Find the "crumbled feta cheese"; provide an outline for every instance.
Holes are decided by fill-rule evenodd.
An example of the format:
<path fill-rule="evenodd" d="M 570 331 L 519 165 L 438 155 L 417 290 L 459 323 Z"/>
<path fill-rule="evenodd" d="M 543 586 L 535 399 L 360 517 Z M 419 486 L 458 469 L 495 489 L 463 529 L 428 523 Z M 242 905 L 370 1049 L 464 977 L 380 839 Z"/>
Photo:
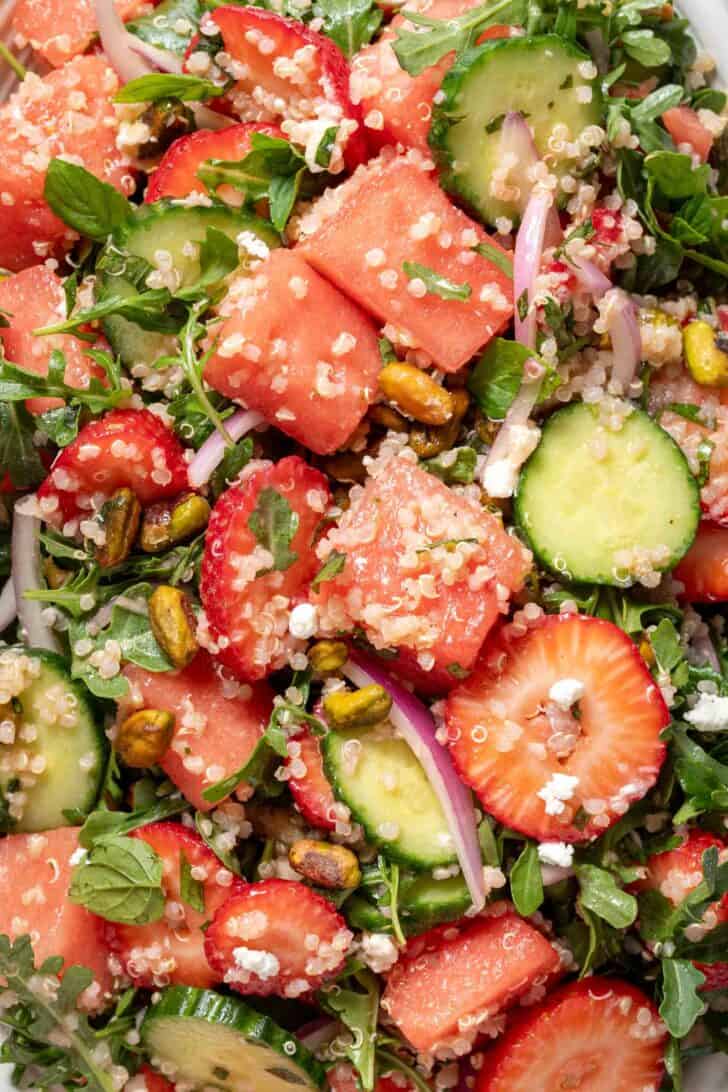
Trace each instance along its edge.
<path fill-rule="evenodd" d="M 571 799 L 579 782 L 578 777 L 560 773 L 554 773 L 544 787 L 538 791 L 537 796 L 543 800 L 545 804 L 546 815 L 561 815 L 565 809 L 565 803 Z"/>
<path fill-rule="evenodd" d="M 696 705 L 690 710 L 684 714 L 684 718 L 698 731 L 723 731 L 728 730 L 728 698 L 708 693 L 702 693 Z"/>
<path fill-rule="evenodd" d="M 318 625 L 318 616 L 316 607 L 309 603 L 302 603 L 294 607 L 290 614 L 288 626 L 289 632 L 293 637 L 301 639 L 307 639 L 311 637 L 316 633 Z"/>
<path fill-rule="evenodd" d="M 558 842 L 547 842 L 541 843 L 538 847 L 538 858 L 541 863 L 562 868 L 570 868 L 573 862 L 574 852 L 574 847 L 566 843 Z"/>
<path fill-rule="evenodd" d="M 567 677 L 558 680 L 550 688 L 548 694 L 549 699 L 555 703 L 559 708 L 566 712 L 570 710 L 572 706 L 584 696 L 585 690 L 584 684 L 579 680 Z"/>

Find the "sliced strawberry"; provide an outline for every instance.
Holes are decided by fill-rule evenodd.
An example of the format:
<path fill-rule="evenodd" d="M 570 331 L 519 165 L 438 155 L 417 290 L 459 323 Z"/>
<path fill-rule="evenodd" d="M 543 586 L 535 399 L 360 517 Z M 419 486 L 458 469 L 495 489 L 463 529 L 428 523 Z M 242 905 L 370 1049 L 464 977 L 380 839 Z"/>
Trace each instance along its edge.
<path fill-rule="evenodd" d="M 164 197 L 185 197 L 194 192 L 207 192 L 205 186 L 197 175 L 198 168 L 208 159 L 235 161 L 244 158 L 251 149 L 251 137 L 253 133 L 262 133 L 272 137 L 280 137 L 284 134 L 277 126 L 261 123 L 243 123 L 219 130 L 199 130 L 176 140 L 165 153 L 158 166 L 150 176 L 144 199 L 148 204 Z"/>
<path fill-rule="evenodd" d="M 129 1086 L 130 1089 L 133 1084 L 134 1092 L 174 1092 L 175 1086 L 163 1076 L 153 1070 L 148 1065 L 143 1065 L 137 1074 L 135 1079 Z"/>
<path fill-rule="evenodd" d="M 320 566 L 314 551 L 315 535 L 330 499 L 326 478 L 295 455 L 274 464 L 258 461 L 247 466 L 240 482 L 228 490 L 217 500 L 208 525 L 201 571 L 200 593 L 212 636 L 217 645 L 219 658 L 241 679 L 256 680 L 284 664 L 288 653 L 298 646 L 287 630 L 290 610 Z M 289 530 L 295 529 L 289 542 L 285 568 L 273 569 L 275 558 L 256 536 L 251 525 L 264 525 L 275 509 L 289 516 Z"/>
<path fill-rule="evenodd" d="M 130 487 L 143 505 L 178 494 L 187 487 L 187 467 L 182 447 L 170 429 L 148 410 L 127 409 L 113 411 L 85 426 L 74 441 L 60 452 L 48 477 L 38 490 L 38 496 L 45 519 L 56 527 L 89 516 L 117 489 L 124 486 Z"/>
<path fill-rule="evenodd" d="M 247 886 L 232 896 L 216 913 L 205 935 L 205 950 L 210 964 L 230 986 L 244 994 L 272 995 L 295 998 L 310 992 L 335 975 L 343 964 L 352 936 L 344 921 L 330 902 L 302 883 L 279 879 L 268 879 Z"/>
<path fill-rule="evenodd" d="M 719 850 L 719 862 L 723 863 L 728 860 L 728 844 L 716 836 L 699 830 L 691 830 L 678 848 L 654 856 L 649 859 L 646 878 L 634 886 L 638 890 L 657 890 L 674 905 L 680 904 L 703 879 L 702 859 L 705 852 L 714 847 Z M 715 928 L 728 922 L 728 892 L 706 910 L 701 921 L 689 925 L 685 931 L 686 937 L 692 941 L 701 939 Z M 728 988 L 728 960 L 709 964 L 696 963 L 697 968 L 707 977 L 703 988 L 707 990 Z"/>
<path fill-rule="evenodd" d="M 347 1063 L 339 1063 L 327 1072 L 327 1088 L 332 1092 L 359 1092 L 360 1086 L 353 1067 Z M 385 1074 L 378 1078 L 374 1087 L 374 1092 L 414 1092 L 414 1086 L 398 1071 L 393 1071 L 392 1074 Z"/>
<path fill-rule="evenodd" d="M 117 722 L 121 723 L 136 708 L 145 707 L 168 711 L 175 716 L 175 728 L 172 742 L 159 765 L 189 801 L 199 810 L 208 811 L 213 805 L 205 800 L 203 793 L 211 785 L 232 775 L 248 761 L 269 720 L 274 694 L 263 681 L 253 685 L 241 685 L 224 674 L 224 668 L 201 650 L 189 666 L 179 672 L 152 672 L 133 664 L 126 665 L 124 673 L 131 685 L 129 694 L 119 701 Z"/>
<path fill-rule="evenodd" d="M 702 162 L 707 162 L 712 148 L 714 138 L 711 132 L 704 126 L 695 110 L 687 106 L 679 106 L 666 111 L 662 116 L 662 121 L 677 146 L 684 145 L 689 145 Z"/>
<path fill-rule="evenodd" d="M 697 536 L 691 547 L 674 572 L 674 577 L 684 585 L 684 598 L 691 602 L 728 602 L 728 527 L 703 522 L 699 527 Z"/>
<path fill-rule="evenodd" d="M 103 371 L 86 353 L 84 343 L 74 336 L 60 334 L 38 337 L 33 334 L 34 329 L 55 324 L 66 319 L 66 303 L 61 279 L 44 265 L 35 265 L 0 281 L 0 309 L 7 317 L 9 325 L 0 329 L 0 337 L 7 359 L 26 370 L 42 375 L 47 374 L 51 353 L 55 350 L 63 352 L 66 360 L 64 379 L 69 386 L 80 388 L 86 386 L 90 376 L 103 377 Z M 26 406 L 32 413 L 41 413 L 64 404 L 60 398 L 33 398 L 26 401 Z"/>
<path fill-rule="evenodd" d="M 350 170 L 365 160 L 367 151 L 359 107 L 354 106 L 349 95 L 349 67 L 345 57 L 331 39 L 310 29 L 298 20 L 258 8 L 229 5 L 216 8 L 203 25 L 204 33 L 220 32 L 229 61 L 221 67 L 237 81 L 228 96 L 233 113 L 244 121 L 277 121 L 283 118 L 282 128 L 292 140 L 309 148 L 314 154 L 327 128 L 338 127 L 339 131 L 329 167 L 335 174 L 345 164 Z M 186 62 L 190 67 L 195 56 L 194 44 Z"/>
<path fill-rule="evenodd" d="M 539 1004 L 519 1014 L 496 1045 L 486 1052 L 476 1087 L 477 1092 L 548 1092 L 565 1089 L 578 1089 L 584 1092 L 658 1092 L 664 1071 L 662 1060 L 666 1031 L 651 1000 L 635 987 L 621 980 L 593 977 L 561 987 Z"/>
<path fill-rule="evenodd" d="M 416 1050 L 431 1052 L 446 1045 L 453 1037 L 474 1036 L 480 1025 L 512 1004 L 521 996 L 556 972 L 560 964 L 559 956 L 542 934 L 512 910 L 507 902 L 494 903 L 479 919 L 435 928 L 411 941 L 390 974 L 382 1001 L 382 1008 Z"/>
<path fill-rule="evenodd" d="M 603 832 L 655 783 L 666 752 L 659 734 L 669 721 L 669 712 L 634 643 L 617 626 L 603 620 L 577 615 L 545 616 L 520 636 L 507 626 L 485 647 L 471 677 L 448 696 L 446 715 L 449 744 L 461 776 L 476 791 L 486 809 L 504 823 L 540 840 L 584 841 Z M 552 692 L 556 683 L 577 683 L 578 701 L 571 709 L 561 708 L 568 685 Z"/>
<path fill-rule="evenodd" d="M 131 836 L 146 841 L 163 861 L 164 917 L 157 922 L 137 926 L 107 923 L 109 943 L 135 985 L 151 988 L 174 984 L 206 988 L 220 980 L 206 960 L 202 927 L 228 898 L 244 888 L 245 884 L 230 873 L 196 833 L 179 822 L 165 821 L 148 825 L 133 832 Z M 191 879 L 199 883 L 205 911 L 198 910 L 183 901 L 181 895 L 182 870 L 186 861 L 191 871 Z"/>
<path fill-rule="evenodd" d="M 306 729 L 291 739 L 289 743 L 289 755 L 285 763 L 289 776 L 288 785 L 297 808 L 308 822 L 318 828 L 331 831 L 336 830 L 336 818 L 342 806 L 335 799 L 332 788 L 325 775 L 319 739 Z M 290 744 L 298 744 L 299 750 L 294 752 Z"/>

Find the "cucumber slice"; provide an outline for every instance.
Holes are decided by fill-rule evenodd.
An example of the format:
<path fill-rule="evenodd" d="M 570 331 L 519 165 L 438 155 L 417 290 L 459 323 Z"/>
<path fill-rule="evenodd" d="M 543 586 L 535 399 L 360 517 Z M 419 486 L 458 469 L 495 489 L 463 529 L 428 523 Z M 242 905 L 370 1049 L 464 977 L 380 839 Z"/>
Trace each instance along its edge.
<path fill-rule="evenodd" d="M 387 857 L 418 869 L 432 868 L 453 863 L 456 857 L 451 834 L 441 806 L 421 766 L 410 747 L 388 727 L 382 726 L 362 732 L 330 732 L 322 741 L 325 772 L 336 796 L 348 806 L 355 820 L 361 824 L 370 842 L 380 847 Z"/>
<path fill-rule="evenodd" d="M 120 358 L 123 365 L 130 370 L 138 365 L 152 366 L 162 357 L 177 354 L 178 343 L 175 335 L 146 330 L 120 315 L 113 315 L 105 318 L 102 323 L 105 334 L 115 354 Z M 114 265 L 125 266 L 127 259 L 125 255 L 113 253 L 114 263 L 104 255 L 97 268 L 96 297 L 99 302 L 113 295 L 126 298 L 144 289 L 138 288 L 130 281 L 114 272 Z"/>
<path fill-rule="evenodd" d="M 560 158 L 556 163 L 549 142 L 557 125 L 566 125 L 573 143 L 588 126 L 602 124 L 602 98 L 598 80 L 584 79 L 578 67 L 591 59 L 571 42 L 554 35 L 503 38 L 466 51 L 447 74 L 442 85 L 443 100 L 434 106 L 429 140 L 441 170 L 440 179 L 443 186 L 466 201 L 483 219 L 493 225 L 500 216 L 517 222 L 522 211 L 522 199 L 502 200 L 494 171 L 502 162 L 504 151 L 500 128 L 506 113 L 521 112 L 531 129 L 540 156 L 549 155 L 549 169 L 562 176 L 578 166 L 573 158 Z M 509 181 L 519 183 L 517 165 Z M 589 88 L 592 100 L 582 103 L 579 98 L 587 96 Z"/>
<path fill-rule="evenodd" d="M 69 825 L 65 810 L 88 815 L 97 800 L 104 771 L 108 744 L 101 726 L 97 723 L 83 686 L 71 679 L 62 657 L 47 651 L 13 647 L 2 652 L 0 667 L 15 672 L 25 672 L 28 682 L 12 705 L 0 707 L 0 722 L 8 719 L 15 723 L 14 742 L 0 743 L 0 829 L 4 832 L 38 832 Z M 45 767 L 37 774 L 33 772 L 34 761 L 44 759 Z M 14 795 L 20 792 L 26 796 L 25 802 L 18 806 Z"/>
<path fill-rule="evenodd" d="M 472 900 L 463 877 L 459 875 L 445 879 L 437 880 L 430 876 L 422 875 L 415 877 L 405 877 L 400 884 L 400 907 L 406 916 L 410 916 L 416 921 L 418 928 L 458 919 L 471 907 Z"/>
<path fill-rule="evenodd" d="M 579 403 L 555 412 L 545 425 L 539 445 L 525 465 L 519 479 L 514 506 L 515 520 L 541 563 L 566 580 L 626 587 L 635 582 L 640 564 L 659 573 L 673 568 L 692 544 L 700 517 L 699 489 L 682 452 L 669 435 L 644 412 L 634 409 L 617 432 L 600 425 L 598 408 Z"/>
<path fill-rule="evenodd" d="M 153 1063 L 174 1066 L 174 1080 L 197 1089 L 216 1089 L 222 1092 L 289 1092 L 293 1089 L 315 1089 L 323 1086 L 325 1073 L 320 1063 L 295 1037 L 240 1000 L 207 990 L 176 986 L 163 990 L 160 1000 L 149 1008 L 141 1027 L 141 1035 Z"/>

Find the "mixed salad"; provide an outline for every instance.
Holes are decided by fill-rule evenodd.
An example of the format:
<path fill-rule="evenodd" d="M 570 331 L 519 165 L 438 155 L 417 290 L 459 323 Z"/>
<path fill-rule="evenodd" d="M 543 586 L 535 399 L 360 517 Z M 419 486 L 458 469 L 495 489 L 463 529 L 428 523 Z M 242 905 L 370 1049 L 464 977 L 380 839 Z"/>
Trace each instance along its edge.
<path fill-rule="evenodd" d="M 655 0 L 388 0 L 272 0 L 268 7 L 200 0 L 17 0 L 2 54 L 19 85 L 0 109 L 0 945 L 0 1055 L 18 1088 L 99 1092 L 290 1092 L 291 1088 L 337 1092 L 681 1092 L 685 1059 L 728 1049 L 728 369 L 728 103 L 679 11 Z"/>

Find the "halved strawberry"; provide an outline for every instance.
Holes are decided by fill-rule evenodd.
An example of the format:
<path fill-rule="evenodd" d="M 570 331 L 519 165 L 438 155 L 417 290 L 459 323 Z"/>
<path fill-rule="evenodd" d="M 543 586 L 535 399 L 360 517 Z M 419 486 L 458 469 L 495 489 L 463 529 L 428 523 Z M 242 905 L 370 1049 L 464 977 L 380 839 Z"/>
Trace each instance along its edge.
<path fill-rule="evenodd" d="M 163 197 L 185 197 L 194 192 L 207 192 L 203 182 L 197 177 L 197 170 L 208 159 L 235 161 L 244 158 L 251 149 L 251 137 L 253 133 L 262 133 L 272 137 L 280 137 L 284 135 L 278 126 L 261 123 L 243 123 L 219 130 L 199 130 L 176 140 L 165 153 L 156 169 L 150 176 L 144 199 L 147 204 Z"/>
<path fill-rule="evenodd" d="M 148 1065 L 143 1065 L 140 1069 L 136 1076 L 127 1087 L 130 1090 L 133 1086 L 134 1092 L 174 1092 L 175 1086 L 163 1076 L 153 1070 Z"/>
<path fill-rule="evenodd" d="M 475 790 L 486 809 L 504 823 L 539 840 L 585 841 L 603 832 L 655 783 L 666 752 L 659 734 L 669 721 L 669 712 L 633 641 L 616 626 L 601 619 L 575 615 L 541 617 L 524 635 L 516 635 L 506 626 L 484 648 L 472 676 L 449 695 L 446 711 L 449 745 L 462 778 Z M 570 691 L 577 695 L 571 708 L 563 699 Z"/>
<path fill-rule="evenodd" d="M 245 884 L 222 866 L 219 860 L 196 833 L 177 821 L 164 821 L 148 825 L 133 832 L 131 836 L 146 841 L 163 861 L 164 917 L 157 922 L 136 926 L 107 922 L 107 935 L 111 947 L 135 985 L 151 988 L 174 984 L 206 988 L 220 980 L 206 960 L 202 927 L 228 898 L 244 888 Z M 181 899 L 182 871 L 188 869 L 196 896 L 204 901 L 204 910 L 197 909 Z"/>
<path fill-rule="evenodd" d="M 548 979 L 560 966 L 559 956 L 545 937 L 504 902 L 494 904 L 478 919 L 435 928 L 411 941 L 390 974 L 382 1001 L 382 1008 L 416 1050 L 430 1052 L 465 1034 L 472 1039 L 480 1026 L 515 1002 L 519 997 Z"/>
<path fill-rule="evenodd" d="M 696 539 L 674 572 L 675 579 L 684 585 L 684 598 L 691 602 L 728 602 L 728 527 L 703 522 L 699 527 Z"/>
<path fill-rule="evenodd" d="M 540 1003 L 519 1014 L 496 1045 L 486 1052 L 476 1087 L 477 1092 L 554 1092 L 564 1089 L 577 1089 L 583 1092 L 658 1092 L 664 1071 L 662 1060 L 666 1031 L 651 1000 L 635 987 L 621 980 L 593 977 L 561 987 Z"/>
<path fill-rule="evenodd" d="M 365 160 L 367 151 L 359 107 L 353 105 L 349 93 L 349 67 L 345 57 L 333 41 L 297 20 L 258 8 L 227 5 L 214 10 L 202 24 L 203 33 L 221 33 L 228 60 L 220 66 L 237 82 L 228 97 L 233 113 L 244 121 L 278 121 L 283 117 L 282 128 L 292 140 L 307 147 L 313 156 L 326 130 L 333 127 L 339 130 L 329 166 L 335 174 L 345 164 L 350 170 Z M 194 67 L 194 43 L 186 61 L 189 68 Z"/>
<path fill-rule="evenodd" d="M 646 878 L 635 885 L 636 890 L 657 890 L 674 905 L 683 901 L 687 896 L 703 879 L 702 859 L 705 852 L 713 847 L 718 848 L 720 864 L 728 860 L 728 844 L 715 835 L 698 830 L 691 830 L 678 848 L 651 857 L 648 862 Z M 691 941 L 698 940 L 718 926 L 728 922 L 728 892 L 706 910 L 701 921 L 687 925 L 685 936 Z M 699 970 L 705 975 L 706 981 L 702 988 L 707 990 L 728 988 L 728 957 L 726 961 L 707 964 L 695 963 Z"/>
<path fill-rule="evenodd" d="M 57 526 L 89 516 L 117 489 L 124 486 L 130 487 L 143 505 L 178 494 L 187 487 L 187 467 L 182 447 L 170 429 L 148 410 L 127 409 L 113 411 L 85 426 L 74 441 L 59 453 L 48 477 L 37 491 L 44 516 L 51 525 Z"/>
<path fill-rule="evenodd" d="M 335 975 L 343 963 L 353 936 L 330 902 L 302 883 L 280 879 L 267 879 L 247 886 L 232 896 L 216 913 L 205 935 L 205 951 L 211 966 L 220 973 L 225 983 L 244 994 L 272 995 L 295 998 L 310 992 Z"/>
<path fill-rule="evenodd" d="M 285 763 L 289 776 L 288 784 L 296 806 L 307 821 L 317 828 L 332 831 L 336 830 L 336 813 L 343 806 L 337 803 L 330 784 L 325 776 L 319 739 L 306 728 L 289 741 L 289 755 Z M 298 751 L 294 753 L 291 744 L 298 744 Z"/>
<path fill-rule="evenodd" d="M 287 629 L 291 608 L 319 567 L 313 547 L 317 530 L 330 499 L 326 478 L 295 455 L 274 464 L 258 461 L 247 465 L 240 481 L 217 500 L 208 525 L 201 571 L 200 594 L 219 659 L 239 677 L 248 680 L 259 679 L 284 664 L 288 653 L 297 646 Z M 277 559 L 267 547 L 274 539 L 285 545 Z M 280 520 L 279 534 L 269 529 Z"/>

